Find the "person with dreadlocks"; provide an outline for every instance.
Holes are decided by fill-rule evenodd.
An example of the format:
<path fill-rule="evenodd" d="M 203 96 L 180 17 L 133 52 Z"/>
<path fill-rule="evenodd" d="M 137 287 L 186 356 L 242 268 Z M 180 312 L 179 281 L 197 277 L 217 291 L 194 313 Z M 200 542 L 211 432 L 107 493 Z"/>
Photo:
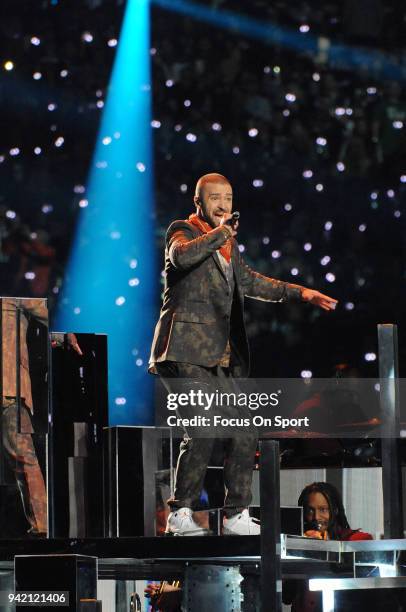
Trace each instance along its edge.
<path fill-rule="evenodd" d="M 371 535 L 358 529 L 351 529 L 345 511 L 340 493 L 333 485 L 325 482 L 315 482 L 306 486 L 301 493 L 298 500 L 298 505 L 303 507 L 304 513 L 304 533 L 305 537 L 327 540 L 340 540 L 344 541 L 367 540 L 373 539 Z M 309 591 L 305 582 L 294 580 L 283 583 L 283 600 L 285 604 L 292 604 L 291 612 L 321 612 L 322 608 L 321 593 Z"/>
<path fill-rule="evenodd" d="M 304 536 L 327 540 L 342 540 L 346 541 L 361 540 L 369 540 L 373 538 L 370 534 L 363 532 L 359 529 L 355 530 L 351 529 L 347 519 L 341 497 L 337 489 L 331 484 L 324 482 L 315 482 L 305 487 L 302 492 L 298 501 L 298 505 L 304 507 Z"/>

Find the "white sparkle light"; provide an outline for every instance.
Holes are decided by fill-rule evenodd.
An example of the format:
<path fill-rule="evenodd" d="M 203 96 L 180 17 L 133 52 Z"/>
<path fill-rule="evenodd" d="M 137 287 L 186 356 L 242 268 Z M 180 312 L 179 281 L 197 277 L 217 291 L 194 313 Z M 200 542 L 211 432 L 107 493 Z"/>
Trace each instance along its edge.
<path fill-rule="evenodd" d="M 235 155 L 239 154 L 240 152 L 240 148 L 238 146 L 234 146 L 232 150 Z"/>
<path fill-rule="evenodd" d="M 137 267 L 138 263 L 136 259 L 131 259 L 129 265 L 131 269 L 135 269 Z"/>
<path fill-rule="evenodd" d="M 324 188 L 323 184 L 319 183 L 317 184 L 316 184 L 315 188 L 318 192 L 322 192 L 324 189 Z"/>
<path fill-rule="evenodd" d="M 299 272 L 298 268 L 295 267 L 291 269 L 290 272 L 292 276 L 296 276 L 300 273 Z"/>
<path fill-rule="evenodd" d="M 82 34 L 82 41 L 86 42 L 87 43 L 91 43 L 93 40 L 93 36 L 90 32 L 86 31 Z"/>
<path fill-rule="evenodd" d="M 37 36 L 33 36 L 30 41 L 33 46 L 39 46 L 41 42 L 39 38 Z"/>
<path fill-rule="evenodd" d="M 342 162 L 338 162 L 336 165 L 336 167 L 339 172 L 343 172 L 345 169 L 345 164 Z"/>
<path fill-rule="evenodd" d="M 262 187 L 264 183 L 262 179 L 254 179 L 252 185 L 256 188 Z"/>
<path fill-rule="evenodd" d="M 108 40 L 107 45 L 111 48 L 116 47 L 117 45 L 117 39 L 113 38 Z"/>
<path fill-rule="evenodd" d="M 58 148 L 62 146 L 64 143 L 64 138 L 60 136 L 60 137 L 57 138 L 55 142 L 55 146 Z"/>
<path fill-rule="evenodd" d="M 375 353 L 373 352 L 367 352 L 364 356 L 365 361 L 370 362 L 375 361 L 377 357 Z"/>
<path fill-rule="evenodd" d="M 107 136 L 102 139 L 102 144 L 106 146 L 108 145 L 112 142 L 112 138 L 109 136 Z"/>
<path fill-rule="evenodd" d="M 17 215 L 16 216 L 16 212 L 12 210 L 7 210 L 6 213 L 6 217 L 10 219 L 15 219 Z"/>
<path fill-rule="evenodd" d="M 311 378 L 312 376 L 312 371 L 308 370 L 302 370 L 301 373 L 301 377 L 305 379 Z"/>
<path fill-rule="evenodd" d="M 306 252 L 308 252 L 312 250 L 312 244 L 310 242 L 306 242 L 308 243 L 305 243 L 303 247 Z"/>
<path fill-rule="evenodd" d="M 281 251 L 277 250 L 273 250 L 271 254 L 272 258 L 277 259 L 281 257 Z"/>
<path fill-rule="evenodd" d="M 138 162 L 136 165 L 137 170 L 142 173 L 145 172 L 146 168 L 145 164 L 141 162 Z"/>
<path fill-rule="evenodd" d="M 307 24 L 302 24 L 301 26 L 300 24 L 299 31 L 302 33 L 308 33 L 310 30 L 310 26 Z"/>
<path fill-rule="evenodd" d="M 305 179 L 312 178 L 313 174 L 312 170 L 304 170 L 302 175 Z"/>
<path fill-rule="evenodd" d="M 347 302 L 345 305 L 345 309 L 349 311 L 352 311 L 353 310 L 355 306 L 354 307 L 354 303 L 350 302 Z"/>
<path fill-rule="evenodd" d="M 126 399 L 125 397 L 116 397 L 115 400 L 114 399 L 116 405 L 125 405 L 127 400 Z"/>
<path fill-rule="evenodd" d="M 290 203 L 286 203 L 284 206 L 284 210 L 288 212 L 290 212 L 292 209 L 293 208 L 291 204 Z"/>
<path fill-rule="evenodd" d="M 84 208 L 86 208 L 88 205 L 88 200 L 86 199 L 81 199 L 79 202 L 79 207 Z"/>
<path fill-rule="evenodd" d="M 252 128 L 248 130 L 248 135 L 252 138 L 256 137 L 258 134 L 258 129 L 256 128 Z"/>
<path fill-rule="evenodd" d="M 43 77 L 42 76 L 41 72 L 37 71 L 33 73 L 33 79 L 35 80 L 39 80 Z"/>
<path fill-rule="evenodd" d="M 322 146 L 326 146 L 327 144 L 327 139 L 323 137 L 318 137 L 316 140 L 317 145 Z"/>
<path fill-rule="evenodd" d="M 197 136 L 195 134 L 191 133 L 187 133 L 186 138 L 189 142 L 193 142 L 193 143 L 197 141 Z"/>
<path fill-rule="evenodd" d="M 323 266 L 329 265 L 327 264 L 330 263 L 331 259 L 331 257 L 327 255 L 326 255 L 320 260 L 320 264 Z"/>
<path fill-rule="evenodd" d="M 366 228 L 367 228 L 366 224 L 363 223 L 359 225 L 358 230 L 361 232 L 365 232 Z"/>
<path fill-rule="evenodd" d="M 155 128 L 156 129 L 157 129 L 161 127 L 161 122 L 158 120 L 152 120 L 151 123 L 151 127 Z"/>
<path fill-rule="evenodd" d="M 394 120 L 392 124 L 394 129 L 402 129 L 404 124 L 403 123 L 402 121 L 398 120 L 395 121 Z"/>
<path fill-rule="evenodd" d="M 333 226 L 333 222 L 331 221 L 326 221 L 325 226 L 324 224 L 324 228 L 326 231 L 330 231 L 331 230 Z"/>
<path fill-rule="evenodd" d="M 325 277 L 327 281 L 331 283 L 335 282 L 336 278 L 334 274 L 330 272 L 328 273 L 327 273 Z"/>
<path fill-rule="evenodd" d="M 130 285 L 128 286 L 134 287 L 139 285 L 140 281 L 138 278 L 130 278 L 128 284 Z"/>
<path fill-rule="evenodd" d="M 24 275 L 25 279 L 30 280 L 36 279 L 35 278 L 36 276 L 34 272 L 30 271 L 27 271 Z"/>
<path fill-rule="evenodd" d="M 120 296 L 116 298 L 115 303 L 118 306 L 122 306 L 125 302 L 126 301 L 124 297 L 122 296 Z"/>
<path fill-rule="evenodd" d="M 34 150 L 35 155 L 40 155 L 42 151 L 41 147 L 35 147 Z"/>

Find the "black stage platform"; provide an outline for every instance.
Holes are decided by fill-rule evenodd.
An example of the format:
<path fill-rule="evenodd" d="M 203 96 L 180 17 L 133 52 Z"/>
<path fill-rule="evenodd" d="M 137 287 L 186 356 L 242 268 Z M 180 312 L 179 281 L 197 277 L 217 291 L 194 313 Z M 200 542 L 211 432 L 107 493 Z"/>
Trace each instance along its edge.
<path fill-rule="evenodd" d="M 0 540 L 0 569 L 13 567 L 15 555 L 84 555 L 98 558 L 98 578 L 119 580 L 179 578 L 183 576 L 185 566 L 189 564 L 208 563 L 243 566 L 246 573 L 259 573 L 261 564 L 259 536 L 207 536 L 203 537 L 157 537 L 77 539 Z M 313 559 L 282 559 L 282 577 L 304 577 L 310 573 L 322 577 L 352 577 L 352 565 Z"/>

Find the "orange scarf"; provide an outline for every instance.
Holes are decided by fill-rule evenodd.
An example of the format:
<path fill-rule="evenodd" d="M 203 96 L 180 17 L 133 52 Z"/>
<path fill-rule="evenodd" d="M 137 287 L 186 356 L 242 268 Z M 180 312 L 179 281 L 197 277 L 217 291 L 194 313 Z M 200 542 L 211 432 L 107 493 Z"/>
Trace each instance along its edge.
<path fill-rule="evenodd" d="M 190 223 L 191 223 L 199 229 L 205 234 L 213 229 L 207 222 L 201 219 L 195 212 L 188 217 Z M 220 248 L 219 250 L 221 254 L 225 259 L 229 264 L 231 260 L 232 248 L 232 241 L 230 237 Z"/>

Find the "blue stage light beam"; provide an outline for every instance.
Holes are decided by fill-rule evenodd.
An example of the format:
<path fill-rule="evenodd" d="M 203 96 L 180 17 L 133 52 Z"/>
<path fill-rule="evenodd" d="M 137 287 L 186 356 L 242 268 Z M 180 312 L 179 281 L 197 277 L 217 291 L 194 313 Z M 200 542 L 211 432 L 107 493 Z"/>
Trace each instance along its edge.
<path fill-rule="evenodd" d="M 109 347 L 109 411 L 110 425 L 123 424 L 151 424 L 153 420 L 152 393 L 152 378 L 146 370 L 154 323 L 155 289 L 157 282 L 154 240 L 153 165 L 151 125 L 151 96 L 149 0 L 128 0 L 86 190 L 80 203 L 82 208 L 58 306 L 53 328 L 67 331 L 108 333 Z"/>
<path fill-rule="evenodd" d="M 235 34 L 241 34 L 253 39 L 257 39 L 266 44 L 274 44 L 291 49 L 298 52 L 305 52 L 316 56 L 331 67 L 338 70 L 349 70 L 358 71 L 376 78 L 404 81 L 406 80 L 406 74 L 403 68 L 398 64 L 397 60 L 378 50 L 365 49 L 347 45 L 335 43 L 324 37 L 315 35 L 311 33 L 303 33 L 268 22 L 264 22 L 229 10 L 215 10 L 211 7 L 187 0 L 151 0 L 152 4 L 164 9 L 182 14 L 215 27 L 226 29 Z"/>

